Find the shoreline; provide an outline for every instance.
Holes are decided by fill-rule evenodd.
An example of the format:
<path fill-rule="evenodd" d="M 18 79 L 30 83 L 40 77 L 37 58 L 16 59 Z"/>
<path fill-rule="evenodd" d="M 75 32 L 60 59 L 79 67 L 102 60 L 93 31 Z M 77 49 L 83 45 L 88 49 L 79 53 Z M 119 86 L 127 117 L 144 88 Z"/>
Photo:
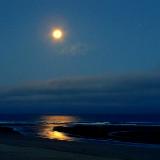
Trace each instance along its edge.
<path fill-rule="evenodd" d="M 59 132 L 66 133 L 74 137 L 80 137 L 90 139 L 90 138 L 98 140 L 114 140 L 122 142 L 128 142 L 148 144 L 160 144 L 160 126 L 146 125 L 142 125 L 122 124 L 97 124 L 99 125 L 93 124 L 77 124 L 73 125 L 65 126 L 60 126 L 54 127 L 54 130 Z"/>
<path fill-rule="evenodd" d="M 95 141 L 99 142 L 116 141 L 122 143 L 129 142 L 127 143 L 140 144 L 160 145 L 160 126 L 137 125 L 123 124 L 95 124 L 73 124 L 75 125 L 70 125 L 50 127 L 49 126 L 50 130 L 46 130 L 45 132 L 50 132 L 50 134 L 55 133 L 55 135 L 60 136 L 65 136 L 69 138 L 67 139 L 68 138 L 61 139 L 63 138 L 57 140 L 76 141 Z M 17 136 L 22 135 L 27 137 L 27 136 L 36 138 L 37 137 L 46 138 L 56 140 L 56 138 L 45 137 L 45 135 L 40 135 L 36 134 L 30 135 L 24 134 L 26 133 L 20 130 L 22 129 L 17 129 L 16 126 L 12 126 L 0 125 L 0 134 L 14 135 Z"/>

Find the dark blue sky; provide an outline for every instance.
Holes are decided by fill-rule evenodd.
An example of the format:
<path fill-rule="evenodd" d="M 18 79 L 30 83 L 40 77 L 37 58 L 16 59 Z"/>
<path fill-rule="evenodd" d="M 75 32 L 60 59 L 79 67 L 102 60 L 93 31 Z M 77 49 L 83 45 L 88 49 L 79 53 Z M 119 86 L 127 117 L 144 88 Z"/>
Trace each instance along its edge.
<path fill-rule="evenodd" d="M 27 82 L 27 81 L 44 80 L 74 76 L 91 76 L 137 72 L 146 72 L 159 69 L 160 54 L 160 30 L 160 2 L 157 0 L 120 0 L 49 0 L 0 0 L 0 72 L 1 76 L 0 85 L 17 84 Z M 64 41 L 60 44 L 54 44 L 49 34 L 54 26 L 61 26 L 67 34 Z"/>
<path fill-rule="evenodd" d="M 160 112 L 160 79 L 159 75 L 160 65 L 160 0 L 0 0 L 0 7 L 0 84 L 1 88 L 0 93 L 0 112 L 41 112 L 45 113 L 80 112 L 84 112 L 131 113 L 143 113 Z M 57 26 L 63 29 L 65 36 L 64 40 L 56 44 L 51 37 L 51 30 Z"/>

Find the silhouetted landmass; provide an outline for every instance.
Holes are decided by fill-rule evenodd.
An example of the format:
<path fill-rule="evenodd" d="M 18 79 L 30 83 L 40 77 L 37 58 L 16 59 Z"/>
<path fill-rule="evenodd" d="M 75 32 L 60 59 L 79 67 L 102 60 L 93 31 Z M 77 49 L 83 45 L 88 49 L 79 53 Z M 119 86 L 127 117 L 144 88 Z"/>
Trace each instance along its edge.
<path fill-rule="evenodd" d="M 79 137 L 80 136 L 88 138 L 99 138 L 104 139 L 102 138 L 107 138 L 108 136 L 109 131 L 107 127 L 102 125 L 79 125 L 78 123 L 78 125 L 63 127 L 65 126 L 60 126 L 54 127 L 54 130 L 62 132 L 68 133 L 75 136 Z"/>
<path fill-rule="evenodd" d="M 12 128 L 0 126 L 0 134 L 11 135 L 18 135 L 16 136 L 21 135 L 18 131 L 16 131 Z"/>
<path fill-rule="evenodd" d="M 76 137 L 92 138 L 101 139 L 109 139 L 121 141 L 126 141 L 130 142 L 143 143 L 160 144 L 160 126 L 156 126 L 138 125 L 133 125 L 119 124 L 113 125 L 115 124 L 105 125 L 96 125 L 76 124 L 78 125 L 66 126 L 67 127 L 62 126 L 58 126 L 53 129 L 60 132 L 64 132 Z"/>

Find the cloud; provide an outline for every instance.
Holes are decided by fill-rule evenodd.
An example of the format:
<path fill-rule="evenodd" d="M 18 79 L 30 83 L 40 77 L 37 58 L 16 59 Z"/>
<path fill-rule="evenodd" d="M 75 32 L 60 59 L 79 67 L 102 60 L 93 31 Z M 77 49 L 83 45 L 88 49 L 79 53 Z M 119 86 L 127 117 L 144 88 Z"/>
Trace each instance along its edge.
<path fill-rule="evenodd" d="M 56 51 L 58 54 L 65 55 L 73 55 L 71 56 L 75 55 L 84 54 L 88 53 L 89 49 L 89 48 L 86 44 L 78 43 L 74 43 L 70 44 L 64 44 L 60 46 L 56 47 Z"/>
<path fill-rule="evenodd" d="M 154 112 L 160 112 L 160 76 L 151 74 L 147 75 L 140 75 L 114 76 L 106 77 L 108 76 L 98 77 L 88 77 L 64 79 L 58 80 L 51 80 L 29 85 L 21 86 L 14 88 L 7 89 L 0 92 L 0 106 L 17 106 L 21 106 L 25 110 L 31 110 L 36 107 L 40 110 L 53 111 L 58 110 L 59 112 L 66 111 L 80 111 L 95 112 L 99 111 L 104 112 Z M 23 106 L 29 106 L 25 109 Z"/>

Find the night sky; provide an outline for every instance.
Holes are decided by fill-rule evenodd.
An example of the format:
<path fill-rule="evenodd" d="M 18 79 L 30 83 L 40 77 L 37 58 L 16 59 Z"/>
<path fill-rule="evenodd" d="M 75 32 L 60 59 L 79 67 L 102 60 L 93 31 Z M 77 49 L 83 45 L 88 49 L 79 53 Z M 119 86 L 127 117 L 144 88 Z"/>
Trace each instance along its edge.
<path fill-rule="evenodd" d="M 1 76 L 0 81 L 0 113 L 6 112 L 35 113 L 82 113 L 98 112 L 115 113 L 143 113 L 160 112 L 160 78 L 159 74 L 160 68 L 160 0 L 13 0 L 0 0 L 0 72 Z M 51 33 L 54 27 L 60 27 L 66 35 L 61 42 L 54 43 Z"/>

